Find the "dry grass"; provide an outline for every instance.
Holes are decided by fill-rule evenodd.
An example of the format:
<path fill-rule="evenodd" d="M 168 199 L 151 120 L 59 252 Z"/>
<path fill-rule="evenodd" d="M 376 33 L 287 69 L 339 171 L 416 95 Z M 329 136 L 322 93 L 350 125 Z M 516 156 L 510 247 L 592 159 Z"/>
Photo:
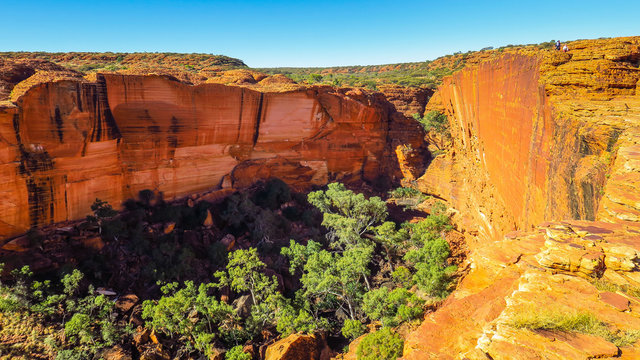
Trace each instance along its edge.
<path fill-rule="evenodd" d="M 587 312 L 563 312 L 556 310 L 541 311 L 538 309 L 529 309 L 520 312 L 514 316 L 508 324 L 516 328 L 535 330 L 546 330 L 568 332 L 574 332 L 601 337 L 619 347 L 629 346 L 640 340 L 640 330 L 630 330 L 614 329 L 609 325 L 596 317 L 594 314 Z"/>
<path fill-rule="evenodd" d="M 635 297 L 640 298 L 640 288 L 628 285 L 619 285 L 605 279 L 601 278 L 597 278 L 590 281 L 597 289 L 601 291 L 616 292 L 621 292 L 627 295 Z"/>

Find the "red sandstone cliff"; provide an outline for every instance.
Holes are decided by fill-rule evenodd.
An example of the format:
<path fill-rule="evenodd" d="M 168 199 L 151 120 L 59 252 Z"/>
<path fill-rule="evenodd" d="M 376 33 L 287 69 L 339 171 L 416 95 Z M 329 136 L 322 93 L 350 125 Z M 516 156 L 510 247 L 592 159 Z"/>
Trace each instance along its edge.
<path fill-rule="evenodd" d="M 636 88 L 640 75 L 637 65 L 640 50 L 637 37 L 611 40 L 573 42 L 570 53 L 547 51 L 514 53 L 470 67 L 446 79 L 428 107 L 444 107 L 449 116 L 454 142 L 452 151 L 436 159 L 420 181 L 421 189 L 452 201 L 452 205 L 472 218 L 482 236 L 495 239 L 511 229 L 528 229 L 548 219 L 596 219 L 605 181 L 619 146 L 621 134 L 634 127 L 633 105 L 637 103 Z"/>
<path fill-rule="evenodd" d="M 446 79 L 428 107 L 446 109 L 454 140 L 448 152 L 434 159 L 418 182 L 422 190 L 444 198 L 459 211 L 458 224 L 471 233 L 467 268 L 469 272 L 441 308 L 427 316 L 423 324 L 408 336 L 405 344 L 404 359 L 561 359 L 615 358 L 634 359 L 640 357 L 640 345 L 636 342 L 614 345 L 611 337 L 570 332 L 531 330 L 515 327 L 515 319 L 525 316 L 536 318 L 547 313 L 591 313 L 616 334 L 628 334 L 640 329 L 640 298 L 631 289 L 640 288 L 640 203 L 636 192 L 640 179 L 638 136 L 640 127 L 640 37 L 572 42 L 569 53 L 552 51 L 517 52 L 467 68 Z"/>
<path fill-rule="evenodd" d="M 276 176 L 297 187 L 324 184 L 329 180 L 374 179 L 392 167 L 390 143 L 413 142 L 417 149 L 421 143 L 421 132 L 400 114 L 379 94 L 370 95 L 357 90 L 337 90 L 330 87 L 313 87 L 290 91 L 260 91 L 250 88 L 209 83 L 193 86 L 162 76 L 146 76 L 105 74 L 98 75 L 95 82 L 79 79 L 34 84 L 13 104 L 0 106 L 0 239 L 21 233 L 33 226 L 83 217 L 90 212 L 90 206 L 96 198 L 117 204 L 144 189 L 160 190 L 168 199 L 222 187 L 244 187 L 260 179 Z"/>

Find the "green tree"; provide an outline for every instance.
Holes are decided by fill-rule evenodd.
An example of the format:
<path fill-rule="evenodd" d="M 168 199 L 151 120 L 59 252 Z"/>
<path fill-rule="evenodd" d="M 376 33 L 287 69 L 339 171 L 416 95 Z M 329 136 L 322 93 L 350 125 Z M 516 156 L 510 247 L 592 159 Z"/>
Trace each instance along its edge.
<path fill-rule="evenodd" d="M 142 317 L 147 320 L 147 325 L 153 329 L 174 338 L 176 337 L 187 344 L 188 348 L 196 349 L 207 355 L 211 350 L 212 343 L 215 338 L 221 339 L 229 335 L 237 320 L 233 313 L 233 308 L 229 305 L 218 300 L 209 293 L 217 286 L 210 283 L 197 286 L 191 281 L 186 281 L 181 289 L 177 283 L 170 283 L 163 286 L 161 290 L 164 295 L 157 301 L 147 300 L 143 302 L 143 308 Z"/>
<path fill-rule="evenodd" d="M 369 334 L 363 338 L 358 347 L 356 352 L 358 360 L 394 360 L 401 356 L 402 356 L 404 341 L 399 335 L 393 332 L 388 328 L 385 327 L 373 333 Z"/>
<path fill-rule="evenodd" d="M 329 229 L 328 237 L 332 248 L 343 250 L 367 241 L 361 237 L 365 234 L 373 230 L 373 226 L 384 221 L 387 217 L 387 204 L 378 197 L 365 198 L 363 194 L 357 194 L 348 189 L 341 183 L 330 183 L 326 191 L 317 191 L 309 193 L 308 201 L 323 213 L 323 225 Z"/>
<path fill-rule="evenodd" d="M 256 333 L 265 326 L 273 322 L 279 304 L 281 300 L 282 296 L 277 290 L 278 284 L 277 279 L 273 276 L 268 276 L 263 273 L 267 266 L 258 258 L 257 249 L 252 248 L 247 250 L 237 250 L 229 254 L 229 260 L 226 267 L 226 271 L 218 271 L 214 275 L 219 278 L 219 282 L 218 286 L 228 286 L 234 291 L 238 293 L 248 292 L 251 298 L 251 316 L 246 320 L 245 325 L 251 333 Z"/>
<path fill-rule="evenodd" d="M 249 354 L 244 352 L 242 347 L 243 346 L 239 345 L 230 349 L 225 355 L 225 360 L 251 360 L 252 356 Z"/>
<path fill-rule="evenodd" d="M 404 256 L 404 260 L 414 268 L 413 282 L 418 285 L 418 287 L 434 296 L 442 297 L 446 296 L 451 276 L 455 271 L 456 267 L 448 263 L 448 258 L 450 254 L 449 246 L 442 236 L 443 232 L 450 230 L 451 226 L 447 217 L 443 213 L 435 215 L 431 215 L 424 220 L 418 223 L 406 225 L 410 235 L 410 247 Z"/>
<path fill-rule="evenodd" d="M 381 287 L 365 294 L 363 301 L 363 310 L 370 319 L 375 320 L 380 320 L 384 326 L 394 327 L 402 323 L 419 317 L 423 312 L 421 307 L 423 303 L 417 296 L 406 289 L 402 288 L 398 288 L 391 290 L 385 287 Z"/>
<path fill-rule="evenodd" d="M 362 335 L 366 332 L 366 327 L 360 320 L 356 320 L 346 319 L 341 330 L 342 335 L 347 339 L 352 340 Z"/>

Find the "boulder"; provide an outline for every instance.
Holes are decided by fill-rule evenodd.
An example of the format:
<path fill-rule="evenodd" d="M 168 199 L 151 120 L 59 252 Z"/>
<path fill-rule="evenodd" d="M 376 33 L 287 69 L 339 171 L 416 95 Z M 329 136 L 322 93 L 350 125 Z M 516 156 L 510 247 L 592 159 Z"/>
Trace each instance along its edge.
<path fill-rule="evenodd" d="M 267 348 L 265 356 L 265 360 L 328 360 L 331 354 L 324 337 L 317 335 L 293 334 L 276 342 Z"/>

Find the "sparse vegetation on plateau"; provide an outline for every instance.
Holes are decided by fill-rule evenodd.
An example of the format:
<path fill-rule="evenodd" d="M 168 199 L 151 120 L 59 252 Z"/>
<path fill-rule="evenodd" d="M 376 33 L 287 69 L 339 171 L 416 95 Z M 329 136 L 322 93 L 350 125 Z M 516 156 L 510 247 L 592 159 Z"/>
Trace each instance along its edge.
<path fill-rule="evenodd" d="M 576 332 L 601 337 L 619 347 L 627 346 L 636 343 L 640 338 L 640 330 L 625 330 L 617 329 L 597 318 L 594 314 L 586 312 L 542 310 L 538 309 L 530 309 L 517 313 L 511 320 L 509 325 L 519 328 L 534 330 L 547 330 L 567 332 Z"/>

